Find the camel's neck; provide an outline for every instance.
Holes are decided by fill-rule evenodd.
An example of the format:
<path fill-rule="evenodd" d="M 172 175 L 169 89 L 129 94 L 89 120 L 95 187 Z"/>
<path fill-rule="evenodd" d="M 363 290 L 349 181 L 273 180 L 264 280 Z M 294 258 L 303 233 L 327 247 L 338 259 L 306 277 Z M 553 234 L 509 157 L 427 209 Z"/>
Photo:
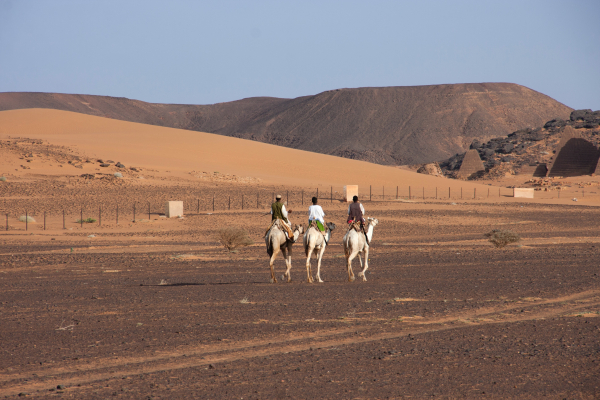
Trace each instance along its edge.
<path fill-rule="evenodd" d="M 300 233 L 298 230 L 295 230 L 293 234 L 294 242 L 298 240 Z"/>
<path fill-rule="evenodd" d="M 332 231 L 330 229 L 326 234 L 325 238 L 325 242 L 328 243 L 330 240 L 332 235 Z"/>
<path fill-rule="evenodd" d="M 374 228 L 373 225 L 369 225 L 367 231 L 366 235 L 370 243 L 371 239 L 372 241 L 373 232 Z"/>

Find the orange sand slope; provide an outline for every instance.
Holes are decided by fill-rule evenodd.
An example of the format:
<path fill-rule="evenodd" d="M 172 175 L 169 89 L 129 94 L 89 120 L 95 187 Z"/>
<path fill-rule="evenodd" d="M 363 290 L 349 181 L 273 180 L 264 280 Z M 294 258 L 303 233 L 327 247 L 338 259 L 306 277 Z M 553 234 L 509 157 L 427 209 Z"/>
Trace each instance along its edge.
<path fill-rule="evenodd" d="M 260 178 L 265 184 L 310 185 L 343 185 L 350 184 L 384 186 L 414 186 L 463 188 L 472 191 L 474 187 L 488 188 L 482 185 L 419 174 L 402 169 L 281 147 L 253 141 L 205 133 L 121 121 L 64 111 L 45 109 L 25 109 L 0 112 L 0 139 L 23 137 L 45 140 L 54 145 L 69 146 L 82 155 L 92 158 L 112 159 L 130 165 L 161 171 L 169 171 L 174 174 L 188 173 L 192 170 L 223 173 Z"/>

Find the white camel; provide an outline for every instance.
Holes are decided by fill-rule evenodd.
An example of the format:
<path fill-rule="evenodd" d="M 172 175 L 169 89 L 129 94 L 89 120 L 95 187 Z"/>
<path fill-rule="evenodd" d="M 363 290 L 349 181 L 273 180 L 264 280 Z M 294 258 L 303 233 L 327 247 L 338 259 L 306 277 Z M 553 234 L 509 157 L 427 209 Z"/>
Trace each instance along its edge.
<path fill-rule="evenodd" d="M 358 255 L 359 260 L 362 268 L 361 253 L 363 254 L 364 260 L 364 269 L 358 273 L 358 277 L 362 277 L 363 281 L 367 281 L 365 274 L 368 268 L 368 259 L 369 245 L 365 239 L 365 235 L 361 232 L 357 232 L 353 229 L 350 229 L 343 238 L 343 243 L 345 255 L 347 260 L 348 278 L 352 283 L 355 279 L 351 264 L 353 259 Z M 371 242 L 373 234 L 374 227 L 378 224 L 378 220 L 373 218 L 368 218 L 366 234 L 369 242 Z"/>
<path fill-rule="evenodd" d="M 287 277 L 287 282 L 291 282 L 291 277 L 290 273 L 291 265 L 291 250 L 294 243 L 303 232 L 303 226 L 295 225 L 293 231 L 293 241 L 287 239 L 285 234 L 277 223 L 270 228 L 265 237 L 265 241 L 267 246 L 267 251 L 270 257 L 271 283 L 276 283 L 277 281 L 274 270 L 274 262 L 276 257 L 279 253 L 281 251 L 285 260 L 286 268 L 285 277 Z"/>
<path fill-rule="evenodd" d="M 306 259 L 307 277 L 308 283 L 313 283 L 314 281 L 312 275 L 310 259 L 314 249 L 317 260 L 317 273 L 316 277 L 319 283 L 324 283 L 320 276 L 320 270 L 322 258 L 327 244 L 331 238 L 332 232 L 335 228 L 335 224 L 330 222 L 326 224 L 329 229 L 325 236 L 316 228 L 312 226 L 308 228 L 303 238 L 303 242 L 307 260 Z"/>

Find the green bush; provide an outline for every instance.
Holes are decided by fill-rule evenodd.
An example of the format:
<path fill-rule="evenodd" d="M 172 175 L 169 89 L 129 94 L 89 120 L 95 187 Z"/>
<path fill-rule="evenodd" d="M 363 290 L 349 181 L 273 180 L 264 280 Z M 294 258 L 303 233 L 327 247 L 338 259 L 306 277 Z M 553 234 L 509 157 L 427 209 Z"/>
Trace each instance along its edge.
<path fill-rule="evenodd" d="M 509 244 L 517 242 L 521 239 L 519 235 L 509 230 L 493 230 L 483 235 L 489 239 L 489 240 L 495 247 L 500 248 L 504 247 Z"/>
<path fill-rule="evenodd" d="M 0 181 L 5 182 L 7 181 L 7 178 L 3 176 L 0 176 Z"/>

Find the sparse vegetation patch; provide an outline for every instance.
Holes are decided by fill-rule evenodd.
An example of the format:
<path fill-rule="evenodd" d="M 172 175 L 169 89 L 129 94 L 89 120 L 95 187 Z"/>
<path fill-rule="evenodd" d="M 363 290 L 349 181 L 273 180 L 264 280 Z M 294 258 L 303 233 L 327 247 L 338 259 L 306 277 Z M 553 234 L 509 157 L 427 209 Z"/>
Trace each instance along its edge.
<path fill-rule="evenodd" d="M 227 228 L 222 228 L 217 231 L 216 238 L 227 250 L 231 252 L 238 247 L 248 246 L 254 243 L 249 236 L 247 231 L 240 227 L 225 227 Z"/>
<path fill-rule="evenodd" d="M 509 230 L 493 230 L 483 235 L 488 238 L 491 243 L 497 248 L 501 248 L 511 243 L 517 242 L 521 239 L 519 235 Z"/>
<path fill-rule="evenodd" d="M 24 222 L 31 223 L 35 223 L 36 221 L 34 217 L 30 216 L 27 216 L 23 215 L 19 217 L 19 221 Z"/>

